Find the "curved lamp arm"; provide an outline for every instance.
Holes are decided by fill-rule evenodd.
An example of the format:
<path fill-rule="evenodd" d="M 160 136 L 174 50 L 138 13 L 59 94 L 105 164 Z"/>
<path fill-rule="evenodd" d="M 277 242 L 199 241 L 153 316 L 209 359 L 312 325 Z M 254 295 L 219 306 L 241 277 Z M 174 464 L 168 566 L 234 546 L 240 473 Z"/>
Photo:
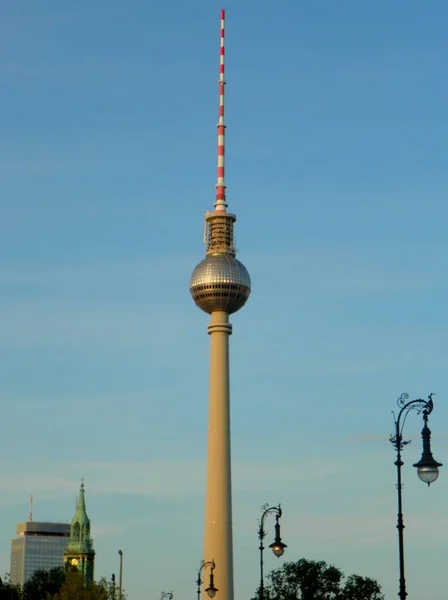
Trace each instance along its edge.
<path fill-rule="evenodd" d="M 206 568 L 210 566 L 210 574 L 209 585 L 205 590 L 209 598 L 213 598 L 218 591 L 214 584 L 214 574 L 215 564 L 214 560 L 205 562 L 203 560 L 198 571 L 196 583 L 197 587 L 198 600 L 199 600 L 201 591 L 201 586 L 203 582 L 201 578 L 202 571 Z"/>
<path fill-rule="evenodd" d="M 266 504 L 261 507 L 263 512 L 259 522 L 258 536 L 260 540 L 260 551 L 264 551 L 263 540 L 266 535 L 264 528 L 264 522 L 266 517 L 270 514 L 275 514 L 276 518 L 275 529 L 275 535 L 274 542 L 269 546 L 277 557 L 279 557 L 283 555 L 287 545 L 282 542 L 280 532 L 280 525 L 279 520 L 282 515 L 281 505 L 270 507 Z"/>

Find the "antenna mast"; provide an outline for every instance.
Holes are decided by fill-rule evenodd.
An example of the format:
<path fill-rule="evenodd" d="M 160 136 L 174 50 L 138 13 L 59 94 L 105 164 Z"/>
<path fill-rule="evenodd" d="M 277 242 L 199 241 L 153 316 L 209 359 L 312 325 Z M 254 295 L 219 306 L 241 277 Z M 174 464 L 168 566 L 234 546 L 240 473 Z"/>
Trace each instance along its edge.
<path fill-rule="evenodd" d="M 234 244 L 234 231 L 233 226 L 236 219 L 235 215 L 227 211 L 225 176 L 225 132 L 226 126 L 224 122 L 224 114 L 225 110 L 224 103 L 225 75 L 225 11 L 224 8 L 221 12 L 220 53 L 219 88 L 219 109 L 218 132 L 218 164 L 217 177 L 215 210 L 206 213 L 205 220 L 204 240 L 207 248 L 206 255 L 225 254 L 235 257 L 236 251 Z"/>
<path fill-rule="evenodd" d="M 219 91 L 219 109 L 218 132 L 218 161 L 217 186 L 217 193 L 215 207 L 216 211 L 226 211 L 227 206 L 226 201 L 225 168 L 225 130 L 224 115 L 225 107 L 224 105 L 225 91 L 225 11 L 223 8 L 221 14 L 220 58 Z"/>
<path fill-rule="evenodd" d="M 29 522 L 32 522 L 33 520 L 33 512 L 34 498 L 33 493 L 30 498 L 30 507 Z"/>

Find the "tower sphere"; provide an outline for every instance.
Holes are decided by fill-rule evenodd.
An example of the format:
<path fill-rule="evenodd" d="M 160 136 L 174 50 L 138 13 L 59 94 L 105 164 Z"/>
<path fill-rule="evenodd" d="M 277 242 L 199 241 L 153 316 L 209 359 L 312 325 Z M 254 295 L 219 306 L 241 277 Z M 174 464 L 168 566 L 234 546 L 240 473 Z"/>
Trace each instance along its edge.
<path fill-rule="evenodd" d="M 251 288 L 251 282 L 249 274 L 244 265 L 232 255 L 223 253 L 208 256 L 196 266 L 190 280 L 190 292 L 197 306 L 207 313 L 221 310 L 231 314 L 236 312 L 244 306 L 250 294 Z"/>

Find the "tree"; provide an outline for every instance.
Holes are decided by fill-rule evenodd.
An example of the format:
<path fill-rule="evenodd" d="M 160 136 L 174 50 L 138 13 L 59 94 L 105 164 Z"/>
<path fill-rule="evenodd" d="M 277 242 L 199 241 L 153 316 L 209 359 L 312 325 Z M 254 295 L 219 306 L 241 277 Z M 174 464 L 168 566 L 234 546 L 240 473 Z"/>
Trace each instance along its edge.
<path fill-rule="evenodd" d="M 58 592 L 65 580 L 65 571 L 63 567 L 57 567 L 47 571 L 45 570 L 36 570 L 31 577 L 27 580 L 23 586 L 22 595 L 22 600 L 45 600 L 48 594 L 52 595 Z"/>
<path fill-rule="evenodd" d="M 101 600 L 93 594 L 94 583 L 90 587 L 86 587 L 83 575 L 77 571 L 67 572 L 66 579 L 58 591 L 54 594 L 48 593 L 46 600 L 94 600 Z M 105 596 L 103 600 L 107 600 Z"/>
<path fill-rule="evenodd" d="M 313 561 L 301 559 L 296 562 L 285 562 L 282 567 L 271 572 L 267 577 L 268 582 L 264 591 L 265 600 L 384 600 L 384 596 L 381 591 L 381 587 L 375 580 L 355 575 L 351 575 L 346 578 L 341 570 L 332 565 L 328 565 L 325 561 Z M 260 589 L 257 594 L 253 600 L 260 600 Z"/>
<path fill-rule="evenodd" d="M 381 591 L 381 586 L 374 579 L 363 577 L 356 575 L 350 575 L 346 580 L 344 587 L 342 596 L 343 600 L 382 600 L 384 597 Z"/>
<path fill-rule="evenodd" d="M 0 579 L 0 600 L 118 600 L 118 588 L 115 583 L 109 582 L 104 578 L 87 586 L 83 575 L 77 570 L 66 573 L 64 568 L 56 568 L 49 571 L 40 570 L 35 572 L 22 588 L 12 585 L 7 577 Z M 126 600 L 126 596 L 123 591 L 121 600 Z"/>
<path fill-rule="evenodd" d="M 116 585 L 103 578 L 98 582 L 94 582 L 86 587 L 85 580 L 81 573 L 75 571 L 68 573 L 64 582 L 57 593 L 47 595 L 45 600 L 118 600 L 118 591 Z M 124 592 L 121 599 L 125 600 Z"/>
<path fill-rule="evenodd" d="M 11 584 L 8 573 L 2 580 L 0 577 L 0 600 L 21 600 L 21 592 L 20 587 L 12 584 Z"/>

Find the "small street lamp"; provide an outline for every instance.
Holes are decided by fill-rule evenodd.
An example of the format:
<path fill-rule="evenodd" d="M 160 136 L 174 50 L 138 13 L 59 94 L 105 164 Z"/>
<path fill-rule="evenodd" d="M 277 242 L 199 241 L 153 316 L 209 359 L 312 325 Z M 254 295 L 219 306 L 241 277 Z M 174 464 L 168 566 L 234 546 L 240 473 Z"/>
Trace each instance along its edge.
<path fill-rule="evenodd" d="M 396 451 L 396 459 L 395 464 L 397 468 L 398 518 L 397 524 L 399 543 L 399 591 L 398 595 L 401 600 L 405 600 L 407 595 L 405 578 L 404 557 L 404 526 L 402 508 L 402 487 L 401 471 L 403 464 L 401 457 L 401 451 L 411 441 L 404 441 L 402 436 L 404 424 L 408 415 L 411 410 L 416 410 L 418 414 L 422 414 L 424 425 L 422 431 L 423 450 L 421 459 L 412 466 L 417 467 L 417 473 L 420 480 L 429 485 L 438 479 L 439 472 L 439 467 L 443 465 L 435 460 L 432 455 L 430 444 L 430 438 L 431 434 L 428 424 L 428 418 L 433 410 L 434 406 L 432 398 L 434 394 L 430 394 L 427 401 L 420 399 L 407 402 L 409 395 L 404 392 L 397 401 L 400 410 L 396 419 L 394 414 L 395 434 L 390 436 L 390 440 Z M 404 414 L 403 422 L 400 421 Z"/>
<path fill-rule="evenodd" d="M 169 600 L 173 600 L 173 592 L 163 592 L 162 590 L 160 600 L 165 600 L 165 599 Z"/>
<path fill-rule="evenodd" d="M 277 507 L 270 507 L 267 503 L 260 508 L 263 512 L 259 522 L 258 537 L 260 541 L 259 551 L 260 549 L 260 600 L 264 600 L 264 573 L 263 550 L 264 552 L 263 540 L 266 535 L 264 528 L 264 519 L 270 514 L 274 513 L 276 517 L 274 542 L 269 547 L 278 558 L 283 555 L 287 545 L 282 542 L 280 532 L 280 525 L 279 520 L 282 515 L 282 511 L 280 503 Z"/>
<path fill-rule="evenodd" d="M 197 585 L 197 592 L 198 600 L 200 600 L 202 580 L 201 577 L 202 572 L 205 568 L 210 567 L 209 586 L 205 590 L 210 599 L 214 597 L 218 591 L 214 584 L 214 574 L 215 564 L 214 560 L 206 562 L 202 561 L 200 567 L 198 571 L 196 583 Z"/>
<path fill-rule="evenodd" d="M 112 592 L 112 600 L 115 600 L 116 588 L 116 580 L 115 575 L 113 572 L 111 576 Z"/>

